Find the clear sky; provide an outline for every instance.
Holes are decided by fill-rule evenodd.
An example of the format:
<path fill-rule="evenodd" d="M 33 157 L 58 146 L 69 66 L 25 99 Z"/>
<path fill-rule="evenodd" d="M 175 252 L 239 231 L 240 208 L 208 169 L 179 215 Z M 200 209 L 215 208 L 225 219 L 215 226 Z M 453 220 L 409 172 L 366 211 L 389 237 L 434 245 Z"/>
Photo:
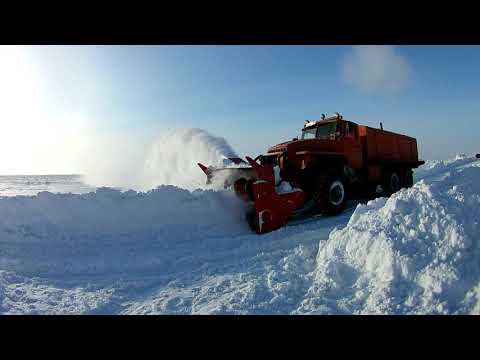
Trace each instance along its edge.
<path fill-rule="evenodd" d="M 116 148 L 120 157 L 140 158 L 143 148 L 167 130 L 179 127 L 197 127 L 226 138 L 241 156 L 261 153 L 270 145 L 297 136 L 305 120 L 318 119 L 322 113 L 341 112 L 347 119 L 376 127 L 381 120 L 387 129 L 417 137 L 421 157 L 427 159 L 445 159 L 460 153 L 480 152 L 480 46 L 143 46 L 32 46 L 24 47 L 0 46 L 0 174 L 81 173 L 86 162 L 92 162 L 105 151 L 101 144 Z"/>

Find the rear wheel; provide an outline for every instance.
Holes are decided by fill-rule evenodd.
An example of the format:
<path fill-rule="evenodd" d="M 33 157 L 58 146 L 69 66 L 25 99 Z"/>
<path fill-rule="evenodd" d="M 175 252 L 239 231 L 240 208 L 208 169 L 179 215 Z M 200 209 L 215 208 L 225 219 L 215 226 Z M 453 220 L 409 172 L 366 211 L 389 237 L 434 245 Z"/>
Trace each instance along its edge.
<path fill-rule="evenodd" d="M 413 171 L 410 169 L 408 169 L 405 174 L 405 182 L 403 187 L 408 188 L 412 187 L 413 185 Z"/>
<path fill-rule="evenodd" d="M 374 199 L 382 195 L 383 188 L 380 184 L 376 183 L 372 183 L 374 184 L 368 184 L 364 186 L 365 190 L 365 191 L 361 193 L 364 198 L 370 199 Z"/>
<path fill-rule="evenodd" d="M 320 213 L 330 215 L 336 215 L 341 213 L 345 208 L 347 200 L 347 192 L 345 182 L 342 176 L 335 175 L 331 174 L 332 175 L 322 175 L 318 176 L 315 184 L 315 188 L 313 196 L 317 208 Z"/>
<path fill-rule="evenodd" d="M 398 172 L 396 171 L 389 171 L 384 178 L 382 185 L 383 193 L 384 191 L 385 195 L 389 196 L 398 191 L 401 189 L 402 185 L 401 179 Z"/>

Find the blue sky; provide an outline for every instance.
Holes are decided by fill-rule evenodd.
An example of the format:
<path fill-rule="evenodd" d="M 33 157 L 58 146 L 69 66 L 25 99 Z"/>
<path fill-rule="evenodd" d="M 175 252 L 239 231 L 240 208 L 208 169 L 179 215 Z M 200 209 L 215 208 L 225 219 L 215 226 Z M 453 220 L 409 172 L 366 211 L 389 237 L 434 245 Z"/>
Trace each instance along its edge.
<path fill-rule="evenodd" d="M 256 155 L 271 145 L 298 135 L 304 120 L 319 118 L 321 113 L 341 112 L 347 119 L 376 127 L 381 120 L 387 129 L 414 136 L 418 139 L 421 157 L 428 159 L 445 159 L 462 152 L 480 152 L 479 130 L 480 98 L 480 46 L 380 46 L 362 47 L 340 46 L 30 46 L 16 52 L 17 57 L 6 64 L 2 59 L 10 56 L 11 50 L 0 52 L 0 77 L 10 77 L 11 84 L 29 68 L 34 77 L 44 116 L 37 121 L 46 138 L 53 142 L 56 129 L 64 129 L 56 138 L 77 132 L 85 137 L 111 137 L 133 146 L 147 144 L 167 129 L 179 127 L 199 127 L 226 138 L 241 155 Z M 72 156 L 56 162 L 52 160 L 60 151 L 52 149 L 48 161 L 37 158 L 30 172 L 68 172 L 80 170 Z M 16 144 L 24 143 L 22 148 L 34 146 L 22 135 L 29 131 L 29 122 L 25 121 L 22 130 L 17 126 L 8 137 L 17 136 Z M 28 165 L 16 166 L 26 159 L 27 155 L 5 168 L 3 172 L 28 172 Z M 18 105 L 29 109 L 29 98 L 22 98 Z M 8 85 L 4 82 L 3 92 L 12 98 Z M 22 68 L 16 65 L 18 56 L 25 60 Z M 11 115 L 0 112 L 4 124 Z M 36 114 L 32 109 L 27 117 L 32 121 Z M 76 147 L 77 154 L 88 145 Z M 23 78 L 26 87 L 30 87 L 28 79 Z M 15 95 L 22 97 L 22 89 Z"/>

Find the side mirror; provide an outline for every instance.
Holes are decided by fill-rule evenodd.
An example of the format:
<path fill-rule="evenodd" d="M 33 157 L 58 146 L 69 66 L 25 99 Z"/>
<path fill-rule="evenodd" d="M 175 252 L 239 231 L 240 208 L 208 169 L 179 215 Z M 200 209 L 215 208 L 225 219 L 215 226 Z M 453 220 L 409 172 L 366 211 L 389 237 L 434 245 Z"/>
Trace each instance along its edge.
<path fill-rule="evenodd" d="M 291 140 L 293 141 L 297 141 L 298 139 L 298 137 L 296 137 Z"/>

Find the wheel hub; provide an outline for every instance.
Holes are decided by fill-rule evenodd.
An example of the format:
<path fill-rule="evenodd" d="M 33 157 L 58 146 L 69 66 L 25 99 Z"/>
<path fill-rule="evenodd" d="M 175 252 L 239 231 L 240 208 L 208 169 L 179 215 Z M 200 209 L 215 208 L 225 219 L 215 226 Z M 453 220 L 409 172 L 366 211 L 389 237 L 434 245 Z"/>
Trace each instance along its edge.
<path fill-rule="evenodd" d="M 399 190 L 400 186 L 400 181 L 397 174 L 395 173 L 393 173 L 391 177 L 391 186 L 392 192 L 395 192 Z"/>
<path fill-rule="evenodd" d="M 329 199 L 332 204 L 336 206 L 340 205 L 343 201 L 345 196 L 345 191 L 342 182 L 338 181 L 333 182 L 331 186 L 330 187 L 329 195 Z"/>

